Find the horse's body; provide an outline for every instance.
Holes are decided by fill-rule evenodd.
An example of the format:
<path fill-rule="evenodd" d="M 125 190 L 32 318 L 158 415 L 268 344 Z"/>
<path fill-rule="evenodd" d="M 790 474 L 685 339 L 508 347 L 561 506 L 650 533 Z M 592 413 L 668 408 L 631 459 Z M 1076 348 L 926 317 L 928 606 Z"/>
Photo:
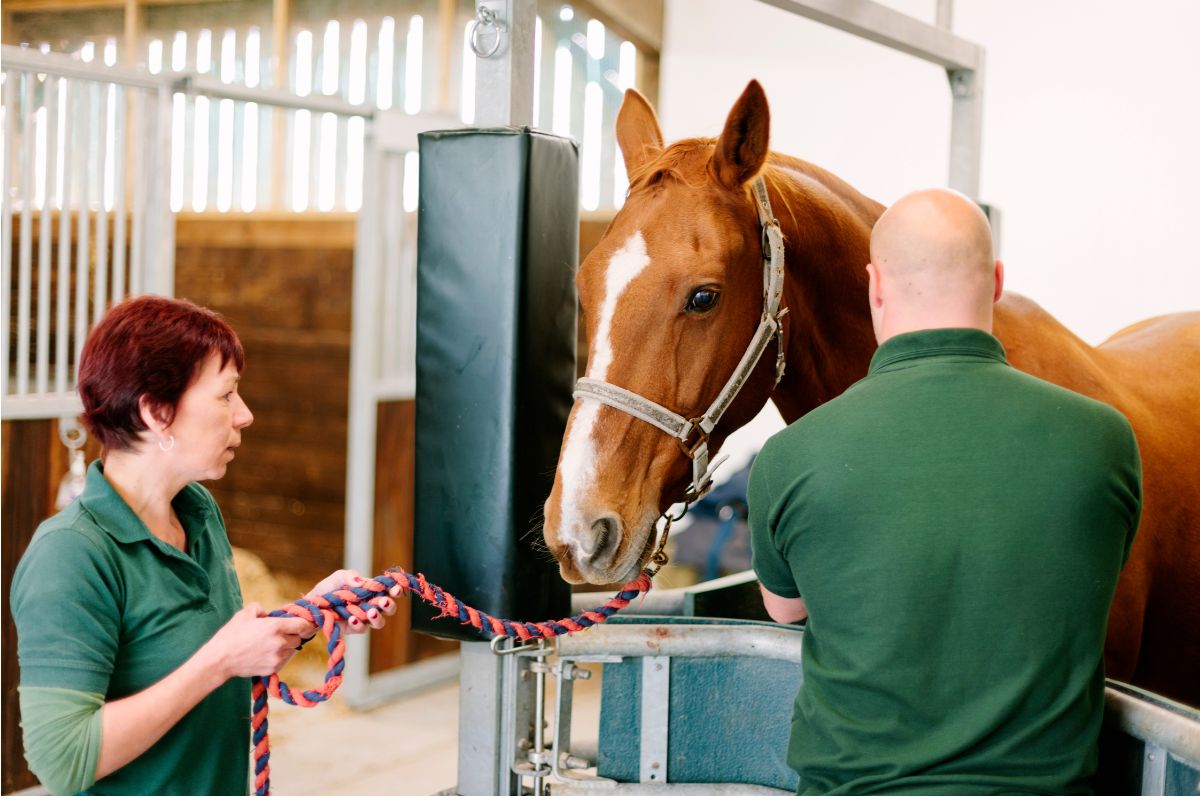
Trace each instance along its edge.
<path fill-rule="evenodd" d="M 883 209 L 825 170 L 766 150 L 768 112 L 762 90 L 752 83 L 732 111 L 720 140 L 684 140 L 664 149 L 653 112 L 639 94 L 627 94 L 617 129 L 632 184 L 627 203 L 580 270 L 578 281 L 587 324 L 590 353 L 588 374 L 637 392 L 689 418 L 705 408 L 732 371 L 762 312 L 762 279 L 757 218 L 744 186 L 761 172 L 786 241 L 785 332 L 788 372 L 773 390 L 773 366 L 761 363 L 712 435 L 712 448 L 756 414 L 770 396 L 788 423 L 836 396 L 865 374 L 876 346 L 866 296 L 870 230 Z M 996 306 L 994 331 L 1017 369 L 1111 404 L 1127 415 L 1137 436 L 1145 473 L 1141 526 L 1112 605 L 1106 654 L 1108 674 L 1200 706 L 1200 485 L 1200 312 L 1151 319 L 1125 329 L 1097 348 L 1087 345 L 1029 299 L 1007 293 Z M 652 545 L 653 522 L 688 484 L 689 463 L 665 434 L 616 410 L 580 399 L 572 410 L 553 492 L 546 506 L 545 538 L 568 580 L 614 581 L 625 579 L 645 562 Z M 721 294 L 719 308 L 697 311 L 690 300 L 701 290 Z"/>

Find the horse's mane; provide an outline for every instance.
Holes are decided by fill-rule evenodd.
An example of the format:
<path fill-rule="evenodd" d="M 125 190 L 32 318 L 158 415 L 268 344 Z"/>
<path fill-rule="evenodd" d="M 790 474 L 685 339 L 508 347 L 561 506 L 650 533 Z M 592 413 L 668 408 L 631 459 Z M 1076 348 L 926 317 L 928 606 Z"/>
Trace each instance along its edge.
<path fill-rule="evenodd" d="M 689 186 L 693 186 L 682 174 L 682 163 L 703 150 L 709 150 L 715 147 L 716 140 L 712 138 L 693 138 L 678 141 L 663 149 L 657 157 L 649 160 L 628 176 L 630 192 L 659 182 L 665 177 L 669 176 Z"/>
<path fill-rule="evenodd" d="M 771 171 L 771 167 L 781 168 L 791 173 L 793 179 L 793 193 L 797 190 L 811 202 L 827 204 L 831 201 L 842 205 L 871 224 L 884 207 L 867 198 L 834 174 L 807 161 L 772 151 L 760 173 L 770 189 L 783 193 L 782 179 Z M 698 188 L 684 175 L 684 165 L 702 153 L 706 161 L 717 142 L 715 138 L 699 137 L 676 141 L 660 151 L 657 157 L 650 159 L 628 176 L 630 193 L 656 184 L 669 177 L 689 187 Z M 750 195 L 749 182 L 745 188 L 746 197 Z"/>

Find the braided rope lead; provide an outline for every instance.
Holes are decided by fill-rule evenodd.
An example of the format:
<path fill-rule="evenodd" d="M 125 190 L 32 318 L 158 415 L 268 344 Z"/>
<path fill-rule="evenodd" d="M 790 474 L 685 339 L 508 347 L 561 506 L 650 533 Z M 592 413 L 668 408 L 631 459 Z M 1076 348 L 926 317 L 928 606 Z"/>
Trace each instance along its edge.
<path fill-rule="evenodd" d="M 369 620 L 363 605 L 379 606 L 396 586 L 415 595 L 442 612 L 437 618 L 450 617 L 475 628 L 488 636 L 504 636 L 526 641 L 551 638 L 580 631 L 603 622 L 630 604 L 637 596 L 650 590 L 653 572 L 645 571 L 628 583 L 604 605 L 568 618 L 544 622 L 520 622 L 494 617 L 461 602 L 419 574 L 415 575 L 393 568 L 355 588 L 346 587 L 321 596 L 305 597 L 269 614 L 273 617 L 296 617 L 320 627 L 327 640 L 328 657 L 326 679 L 320 687 L 295 693 L 275 674 L 252 678 L 252 738 L 255 760 L 255 795 L 269 795 L 268 694 L 291 705 L 311 707 L 329 699 L 341 684 L 344 667 L 345 644 L 337 622 L 357 619 L 365 624 Z"/>

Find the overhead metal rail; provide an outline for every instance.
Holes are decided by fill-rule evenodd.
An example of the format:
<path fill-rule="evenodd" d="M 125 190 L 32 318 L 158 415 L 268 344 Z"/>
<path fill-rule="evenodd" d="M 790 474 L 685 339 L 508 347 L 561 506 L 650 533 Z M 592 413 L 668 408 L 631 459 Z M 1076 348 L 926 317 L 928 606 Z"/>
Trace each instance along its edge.
<path fill-rule="evenodd" d="M 976 70 L 982 66 L 984 51 L 982 47 L 959 37 L 950 32 L 948 24 L 944 27 L 919 20 L 872 0 L 760 0 L 766 4 L 938 65 L 950 70 Z M 950 18 L 943 16 L 947 24 Z"/>
<path fill-rule="evenodd" d="M 937 23 L 932 24 L 916 19 L 872 0 L 759 0 L 766 4 L 940 66 L 946 70 L 952 96 L 949 186 L 974 199 L 979 200 L 985 48 L 951 33 L 953 0 L 938 0 L 936 13 Z"/>

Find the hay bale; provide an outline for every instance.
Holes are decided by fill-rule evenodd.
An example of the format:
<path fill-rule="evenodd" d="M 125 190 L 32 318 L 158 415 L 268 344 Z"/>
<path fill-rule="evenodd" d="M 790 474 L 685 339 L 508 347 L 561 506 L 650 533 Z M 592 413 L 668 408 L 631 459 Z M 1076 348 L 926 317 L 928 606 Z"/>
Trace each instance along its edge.
<path fill-rule="evenodd" d="M 273 574 L 260 557 L 245 549 L 233 547 L 233 560 L 245 603 L 258 602 L 266 612 L 280 608 L 301 596 L 312 588 L 311 584 L 305 585 L 300 579 L 285 573 Z M 319 685 L 323 680 L 327 656 L 324 637 L 319 633 L 317 638 L 313 640 L 287 664 L 281 674 L 281 678 L 295 689 L 306 689 Z"/>

